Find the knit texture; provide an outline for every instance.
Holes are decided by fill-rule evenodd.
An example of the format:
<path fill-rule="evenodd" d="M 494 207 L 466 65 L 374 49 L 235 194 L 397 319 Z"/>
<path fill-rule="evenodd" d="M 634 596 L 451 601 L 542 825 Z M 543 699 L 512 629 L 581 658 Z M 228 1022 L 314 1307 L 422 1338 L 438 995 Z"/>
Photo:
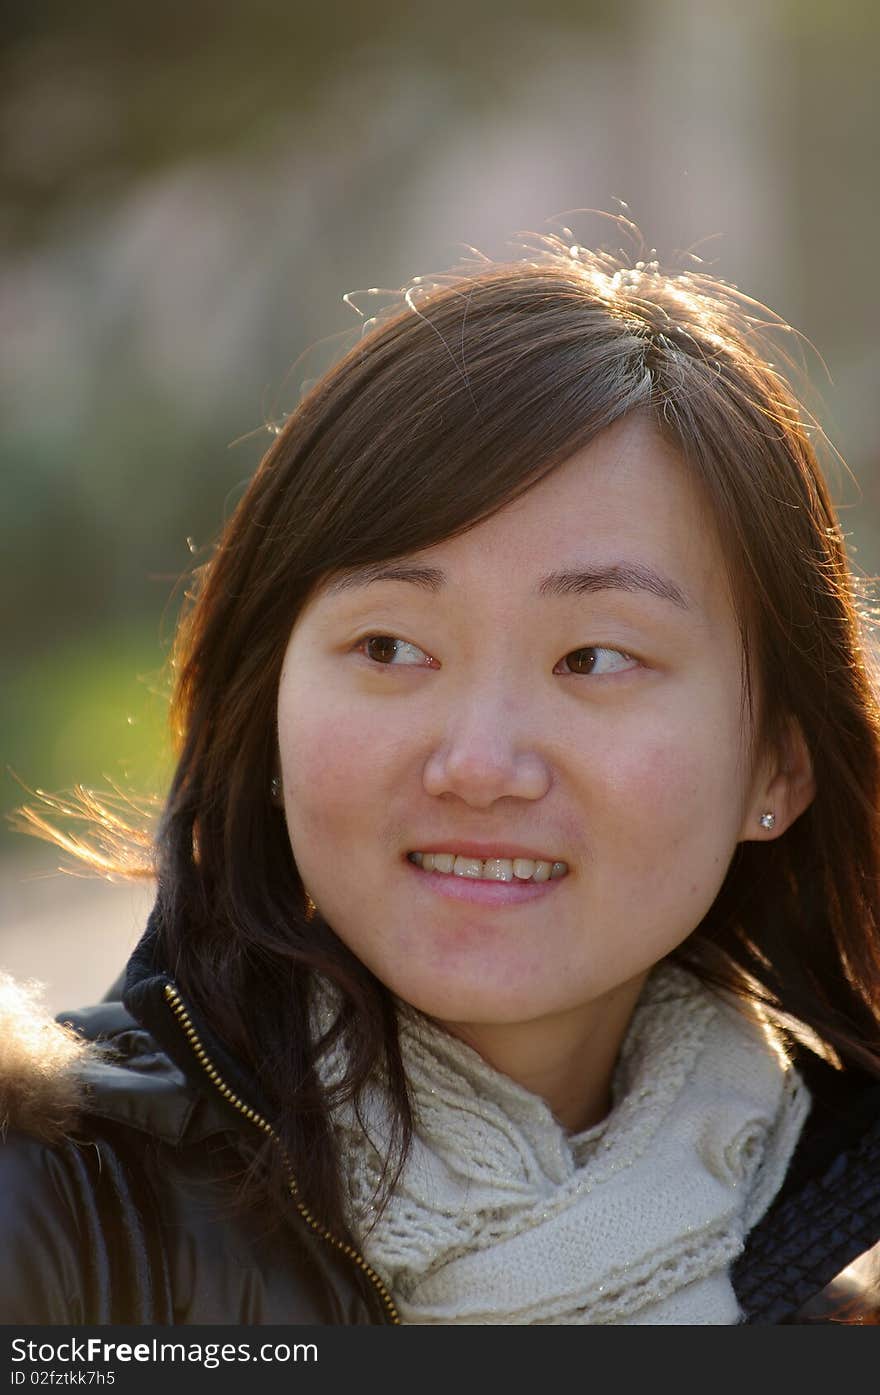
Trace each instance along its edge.
<path fill-rule="evenodd" d="M 370 1090 L 359 1121 L 348 1106 L 336 1115 L 353 1223 L 366 1257 L 392 1291 L 403 1322 L 437 1324 L 734 1324 L 742 1319 L 728 1269 L 781 1185 L 809 1108 L 809 1095 L 768 1024 L 725 1002 L 679 967 L 663 964 L 648 978 L 622 1048 L 612 1084 L 613 1107 L 603 1122 L 577 1135 L 568 1135 L 543 1100 L 493 1069 L 477 1053 L 402 1004 L 401 1046 L 417 1109 L 416 1133 L 407 1165 L 387 1208 L 377 1219 L 374 1203 L 389 1131 L 381 1085 Z M 328 1081 L 338 1071 L 339 1061 L 324 1064 Z"/>

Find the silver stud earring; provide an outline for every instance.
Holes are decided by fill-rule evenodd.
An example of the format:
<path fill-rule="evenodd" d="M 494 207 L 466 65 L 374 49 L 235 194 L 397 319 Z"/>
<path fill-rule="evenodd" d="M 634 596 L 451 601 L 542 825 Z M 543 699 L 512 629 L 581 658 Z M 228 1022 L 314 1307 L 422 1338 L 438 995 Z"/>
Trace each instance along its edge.
<path fill-rule="evenodd" d="M 280 776 L 276 775 L 271 778 L 270 785 L 270 792 L 273 803 L 278 804 L 281 802 L 282 789 Z"/>
<path fill-rule="evenodd" d="M 761 814 L 759 817 L 758 821 L 762 828 L 770 830 L 775 826 L 776 818 L 774 813 L 769 811 Z"/>

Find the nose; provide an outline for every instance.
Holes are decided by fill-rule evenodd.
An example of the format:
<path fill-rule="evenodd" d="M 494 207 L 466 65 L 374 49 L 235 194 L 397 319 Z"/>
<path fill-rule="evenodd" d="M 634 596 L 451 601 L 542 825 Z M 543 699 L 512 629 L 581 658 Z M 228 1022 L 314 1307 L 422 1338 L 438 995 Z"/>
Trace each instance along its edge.
<path fill-rule="evenodd" d="M 548 792 L 552 782 L 552 771 L 537 746 L 533 729 L 505 701 L 484 693 L 470 702 L 466 708 L 458 706 L 426 762 L 423 773 L 424 789 L 431 795 L 453 794 L 474 808 L 487 809 L 497 800 L 506 796 L 537 801 Z"/>

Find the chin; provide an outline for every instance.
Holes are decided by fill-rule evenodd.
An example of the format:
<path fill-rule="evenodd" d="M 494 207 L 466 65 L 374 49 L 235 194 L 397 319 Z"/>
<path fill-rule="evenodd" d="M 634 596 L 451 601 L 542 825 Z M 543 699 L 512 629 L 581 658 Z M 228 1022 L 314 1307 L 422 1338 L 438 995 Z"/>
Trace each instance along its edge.
<path fill-rule="evenodd" d="M 518 991 L 512 985 L 503 991 L 496 986 L 489 992 L 485 984 L 477 987 L 473 983 L 440 985 L 436 981 L 416 984 L 408 980 L 388 984 L 396 996 L 423 1014 L 441 1023 L 469 1023 L 501 1026 L 512 1025 L 565 1010 L 564 1005 L 556 1002 L 536 1001 L 533 983 Z"/>

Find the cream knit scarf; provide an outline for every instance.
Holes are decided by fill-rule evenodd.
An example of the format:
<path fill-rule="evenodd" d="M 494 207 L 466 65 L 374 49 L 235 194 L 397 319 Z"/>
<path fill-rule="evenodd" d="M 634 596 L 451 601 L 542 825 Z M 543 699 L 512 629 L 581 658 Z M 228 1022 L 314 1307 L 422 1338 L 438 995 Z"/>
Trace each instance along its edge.
<path fill-rule="evenodd" d="M 768 1025 L 749 1018 L 676 966 L 660 965 L 646 983 L 623 1046 L 613 1081 L 613 1109 L 603 1122 L 578 1135 L 567 1135 L 542 1100 L 491 1068 L 477 1053 L 403 1006 L 400 1039 L 418 1113 L 412 1152 L 388 1207 L 375 1224 L 374 1200 L 388 1128 L 381 1088 L 372 1089 L 362 1113 L 367 1135 L 348 1107 L 337 1116 L 353 1223 L 365 1256 L 387 1284 L 404 1322 L 434 1324 L 734 1324 L 741 1318 L 727 1270 L 781 1185 L 809 1107 L 809 1095 Z"/>

